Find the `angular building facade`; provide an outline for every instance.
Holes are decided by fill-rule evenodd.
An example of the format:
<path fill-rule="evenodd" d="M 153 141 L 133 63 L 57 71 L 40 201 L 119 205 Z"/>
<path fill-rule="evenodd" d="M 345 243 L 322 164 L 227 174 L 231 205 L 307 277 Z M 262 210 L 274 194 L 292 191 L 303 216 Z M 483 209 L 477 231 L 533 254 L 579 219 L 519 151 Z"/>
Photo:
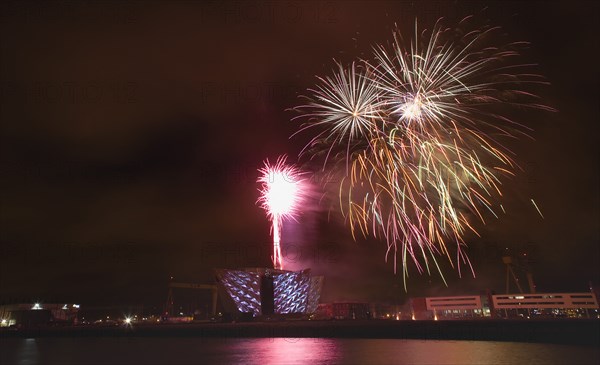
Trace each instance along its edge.
<path fill-rule="evenodd" d="M 254 316 L 281 314 L 307 314 L 315 312 L 319 301 L 324 277 L 311 277 L 309 269 L 297 272 L 264 268 L 250 268 L 240 270 L 218 269 L 216 273 L 217 286 L 225 309 L 231 313 L 250 313 Z"/>

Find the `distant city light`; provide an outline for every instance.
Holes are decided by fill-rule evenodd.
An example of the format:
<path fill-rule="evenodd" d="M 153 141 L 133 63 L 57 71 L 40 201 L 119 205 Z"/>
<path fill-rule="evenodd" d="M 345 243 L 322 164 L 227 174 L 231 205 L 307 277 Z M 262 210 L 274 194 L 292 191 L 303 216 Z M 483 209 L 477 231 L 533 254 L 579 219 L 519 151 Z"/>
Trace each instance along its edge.
<path fill-rule="evenodd" d="M 35 303 L 32 308 L 32 310 L 41 310 L 42 308 L 40 304 L 41 303 Z"/>

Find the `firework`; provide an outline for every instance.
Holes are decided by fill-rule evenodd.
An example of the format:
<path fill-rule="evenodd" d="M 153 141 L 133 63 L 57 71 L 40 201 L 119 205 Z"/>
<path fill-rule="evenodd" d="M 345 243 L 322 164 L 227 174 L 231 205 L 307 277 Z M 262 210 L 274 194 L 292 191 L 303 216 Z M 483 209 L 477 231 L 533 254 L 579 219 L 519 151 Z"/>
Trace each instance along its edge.
<path fill-rule="evenodd" d="M 522 88 L 533 83 L 545 83 L 542 79 L 528 71 L 529 65 L 512 63 L 518 43 L 496 48 L 487 43 L 497 29 L 479 29 L 458 35 L 455 29 L 444 29 L 438 22 L 431 32 L 419 33 L 415 25 L 415 39 L 406 48 L 399 31 L 395 32 L 392 47 L 374 46 L 374 60 L 351 64 L 346 70 L 340 64 L 332 77 L 320 78 L 307 103 L 297 108 L 305 122 L 298 132 L 317 130 L 301 154 L 310 154 L 311 159 L 323 158 L 323 166 L 329 165 L 339 175 L 344 176 L 339 187 L 340 206 L 354 237 L 357 232 L 384 238 L 389 246 L 386 258 L 393 257 L 395 271 L 400 256 L 405 280 L 408 274 L 407 259 L 411 258 L 419 272 L 430 271 L 430 264 L 434 263 L 443 278 L 436 256 L 444 254 L 460 273 L 461 264 L 467 264 L 473 270 L 461 247 L 465 245 L 463 238 L 468 231 L 478 234 L 472 224 L 472 216 L 485 223 L 486 213 L 495 216 L 495 202 L 502 197 L 502 177 L 514 175 L 517 165 L 510 150 L 501 144 L 502 139 L 528 136 L 529 128 L 510 118 L 514 106 L 552 110 L 535 102 L 537 97 Z M 448 243 L 454 243 L 453 256 Z"/>
<path fill-rule="evenodd" d="M 380 119 L 380 93 L 375 84 L 367 76 L 367 68 L 358 66 L 354 62 L 346 71 L 341 64 L 338 64 L 338 70 L 332 77 L 320 78 L 321 84 L 315 89 L 311 89 L 314 95 L 314 99 L 310 100 L 307 105 L 298 107 L 303 111 L 302 118 L 311 118 L 312 123 L 300 129 L 296 134 L 308 128 L 322 126 L 326 127 L 323 131 L 316 135 L 307 146 L 308 147 L 319 144 L 328 146 L 323 166 L 324 168 L 332 150 L 341 145 L 346 152 L 346 160 L 350 159 L 350 151 L 359 144 L 377 128 L 376 124 Z"/>
<path fill-rule="evenodd" d="M 283 156 L 278 158 L 275 164 L 271 165 L 267 159 L 264 163 L 264 167 L 258 170 L 260 174 L 257 182 L 262 183 L 259 189 L 260 195 L 258 201 L 263 209 L 266 211 L 268 217 L 271 222 L 271 231 L 273 238 L 273 250 L 272 261 L 275 269 L 283 269 L 283 264 L 281 252 L 281 235 L 283 219 L 295 219 L 300 205 L 304 199 L 304 189 L 305 181 L 302 174 L 299 169 L 292 165 L 286 164 L 286 157 Z"/>

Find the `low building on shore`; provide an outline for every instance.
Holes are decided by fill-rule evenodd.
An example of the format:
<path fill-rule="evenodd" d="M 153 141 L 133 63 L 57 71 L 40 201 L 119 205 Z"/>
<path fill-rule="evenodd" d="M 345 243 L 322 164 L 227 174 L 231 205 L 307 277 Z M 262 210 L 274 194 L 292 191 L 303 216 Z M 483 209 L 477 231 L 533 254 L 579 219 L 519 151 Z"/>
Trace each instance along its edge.
<path fill-rule="evenodd" d="M 77 323 L 77 316 L 80 306 L 72 303 L 68 304 L 62 303 L 20 303 L 18 304 L 10 304 L 0 306 L 0 327 L 31 327 L 49 325 L 68 325 Z"/>

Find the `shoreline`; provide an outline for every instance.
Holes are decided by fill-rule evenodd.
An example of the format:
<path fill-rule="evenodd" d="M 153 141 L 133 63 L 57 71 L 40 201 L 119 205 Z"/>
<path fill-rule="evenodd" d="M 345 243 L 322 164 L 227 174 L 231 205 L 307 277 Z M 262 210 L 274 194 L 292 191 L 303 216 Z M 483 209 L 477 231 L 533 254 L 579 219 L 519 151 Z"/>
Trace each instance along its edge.
<path fill-rule="evenodd" d="M 578 319 L 574 320 L 464 320 L 432 321 L 423 320 L 417 321 L 368 320 L 294 321 L 225 323 L 142 324 L 129 326 L 101 327 L 93 326 L 45 327 L 16 329 L 3 329 L 0 333 L 0 338 L 76 337 L 183 337 L 216 338 L 275 338 L 279 337 L 296 338 L 352 338 L 397 339 L 454 340 L 498 341 L 547 343 L 592 346 L 600 347 L 600 321 L 595 319 Z"/>

